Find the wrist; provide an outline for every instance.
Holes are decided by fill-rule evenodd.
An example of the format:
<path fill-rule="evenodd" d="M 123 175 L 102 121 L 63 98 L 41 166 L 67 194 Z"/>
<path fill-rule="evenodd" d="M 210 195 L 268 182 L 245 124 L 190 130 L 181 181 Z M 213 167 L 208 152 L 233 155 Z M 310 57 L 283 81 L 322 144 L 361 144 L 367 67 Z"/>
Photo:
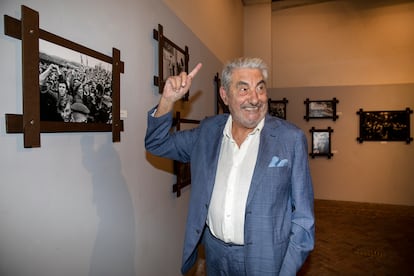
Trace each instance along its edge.
<path fill-rule="evenodd" d="M 154 115 L 154 117 L 159 117 L 163 115 L 172 111 L 173 110 L 174 104 L 176 102 L 170 101 L 170 100 L 163 97 L 161 97 L 161 98 L 156 111 Z"/>

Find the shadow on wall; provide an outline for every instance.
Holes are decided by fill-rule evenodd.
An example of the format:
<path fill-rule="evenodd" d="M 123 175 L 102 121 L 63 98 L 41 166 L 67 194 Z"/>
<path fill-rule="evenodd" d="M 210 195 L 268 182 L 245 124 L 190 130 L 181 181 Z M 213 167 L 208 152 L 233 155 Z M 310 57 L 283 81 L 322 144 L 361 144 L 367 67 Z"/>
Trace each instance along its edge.
<path fill-rule="evenodd" d="M 126 182 L 121 172 L 121 162 L 117 152 L 114 150 L 112 142 L 109 141 L 95 149 L 94 142 L 94 137 L 91 135 L 86 135 L 82 138 L 81 143 L 83 154 L 83 165 L 92 173 L 93 189 L 93 200 L 96 206 L 98 218 L 97 234 L 91 258 L 89 276 L 120 275 L 131 276 L 135 275 L 134 263 L 135 247 L 135 240 L 134 236 L 135 228 L 135 223 L 133 206 Z"/>

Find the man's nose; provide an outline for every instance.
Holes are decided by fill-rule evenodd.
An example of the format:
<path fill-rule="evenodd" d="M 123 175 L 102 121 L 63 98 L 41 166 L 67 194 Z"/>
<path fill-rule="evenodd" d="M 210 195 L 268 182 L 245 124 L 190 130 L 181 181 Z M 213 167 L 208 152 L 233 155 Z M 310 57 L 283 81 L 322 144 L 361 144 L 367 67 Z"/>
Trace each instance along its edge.
<path fill-rule="evenodd" d="M 250 94 L 249 92 L 250 96 L 250 100 L 253 104 L 254 103 L 258 102 L 258 93 L 255 89 L 251 89 Z"/>

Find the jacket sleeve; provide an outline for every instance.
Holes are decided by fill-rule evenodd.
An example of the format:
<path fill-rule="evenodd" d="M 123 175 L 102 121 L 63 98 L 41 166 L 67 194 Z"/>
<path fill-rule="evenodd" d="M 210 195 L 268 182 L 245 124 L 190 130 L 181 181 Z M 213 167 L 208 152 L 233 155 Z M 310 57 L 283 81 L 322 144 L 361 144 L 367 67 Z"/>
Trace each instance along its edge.
<path fill-rule="evenodd" d="M 314 232 L 313 189 L 308 160 L 307 147 L 307 141 L 303 132 L 301 131 L 296 143 L 292 175 L 292 224 L 288 248 L 281 267 L 280 275 L 296 275 L 297 271 L 300 269 L 310 252 L 314 247 Z"/>
<path fill-rule="evenodd" d="M 155 117 L 152 115 L 157 107 L 155 107 L 148 112 L 147 125 L 147 129 L 145 137 L 145 148 L 151 153 L 157 156 L 163 157 L 183 162 L 189 162 L 193 143 L 198 133 L 197 129 L 189 130 L 185 130 L 176 132 L 172 132 L 171 129 L 173 121 L 172 113 L 168 113 L 160 117 Z"/>

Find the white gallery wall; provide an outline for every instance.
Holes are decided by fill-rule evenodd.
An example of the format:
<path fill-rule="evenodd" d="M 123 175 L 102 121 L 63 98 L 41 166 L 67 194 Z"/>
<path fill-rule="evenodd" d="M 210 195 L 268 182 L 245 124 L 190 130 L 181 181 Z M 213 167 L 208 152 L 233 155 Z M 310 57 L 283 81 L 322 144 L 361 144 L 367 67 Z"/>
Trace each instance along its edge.
<path fill-rule="evenodd" d="M 243 26 L 244 20 L 244 7 L 241 0 L 214 0 L 202 1 L 180 0 L 162 0 L 184 23 L 187 27 L 191 29 L 208 48 L 224 63 L 233 58 L 238 57 L 243 55 L 243 43 L 244 31 Z"/>
<path fill-rule="evenodd" d="M 187 211 L 189 189 L 184 190 L 181 197 L 177 199 L 172 190 L 175 178 L 172 172 L 172 162 L 151 156 L 144 150 L 144 140 L 147 111 L 156 104 L 159 98 L 158 87 L 153 85 L 153 76 L 157 75 L 158 65 L 157 43 L 153 38 L 153 30 L 159 24 L 163 25 L 165 36 L 182 47 L 189 46 L 191 68 L 198 62 L 203 62 L 203 68 L 194 81 L 189 103 L 181 103 L 178 107 L 187 118 L 201 119 L 214 113 L 214 76 L 221 68 L 221 63 L 170 10 L 161 0 L 123 0 L 119 1 L 99 0 L 80 0 L 66 1 L 29 0 L 25 1 L 1 0 L 0 5 L 1 16 L 0 25 L 0 54 L 1 58 L 0 75 L 2 89 L 0 99 L 0 275 L 20 276 L 145 275 L 179 275 L 185 219 Z M 107 55 L 112 56 L 112 46 L 121 51 L 121 60 L 125 62 L 125 73 L 121 75 L 121 110 L 127 111 L 120 143 L 112 143 L 112 133 L 67 133 L 41 134 L 41 148 L 23 148 L 23 134 L 6 134 L 4 113 L 22 114 L 22 74 L 21 41 L 5 35 L 3 15 L 21 19 L 21 5 L 25 5 L 39 12 L 40 28 Z"/>

